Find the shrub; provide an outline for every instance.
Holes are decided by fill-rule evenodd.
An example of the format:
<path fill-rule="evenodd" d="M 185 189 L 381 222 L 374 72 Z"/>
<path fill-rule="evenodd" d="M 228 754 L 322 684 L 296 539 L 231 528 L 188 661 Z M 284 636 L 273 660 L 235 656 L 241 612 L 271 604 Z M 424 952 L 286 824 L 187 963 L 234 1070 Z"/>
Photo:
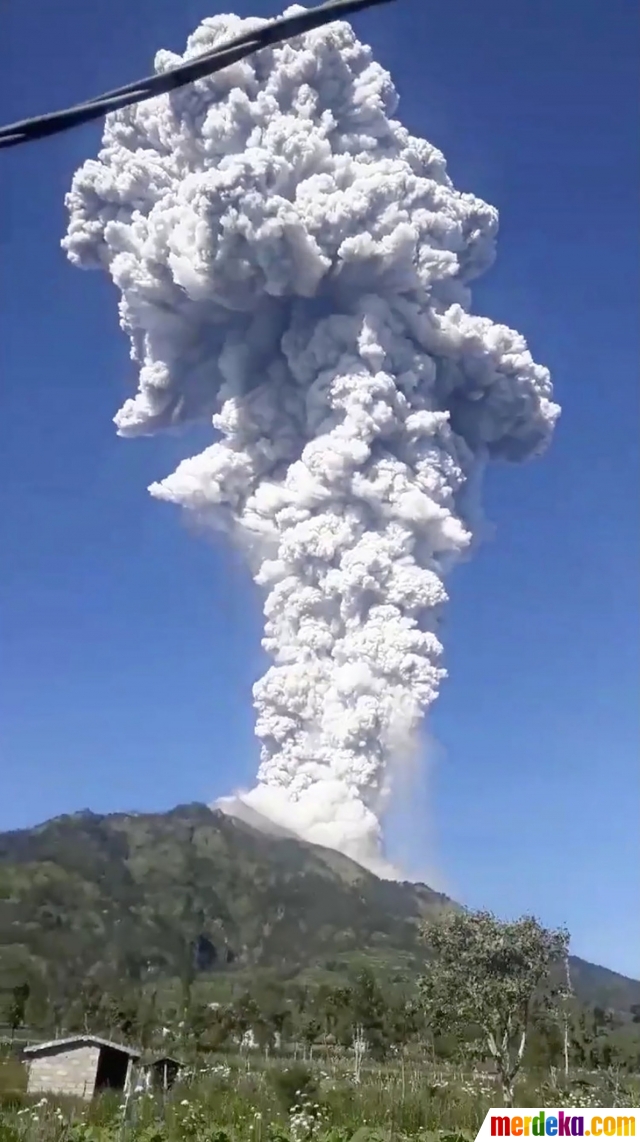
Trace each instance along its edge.
<path fill-rule="evenodd" d="M 310 1068 L 302 1063 L 294 1063 L 283 1069 L 272 1072 L 272 1082 L 278 1098 L 285 1110 L 289 1112 L 303 1098 L 311 1100 L 317 1096 L 318 1090 L 318 1082 Z"/>
<path fill-rule="evenodd" d="M 29 1097 L 24 1090 L 10 1089 L 0 1089 L 0 1112 L 5 1111 L 14 1111 L 22 1109 L 30 1103 Z"/>

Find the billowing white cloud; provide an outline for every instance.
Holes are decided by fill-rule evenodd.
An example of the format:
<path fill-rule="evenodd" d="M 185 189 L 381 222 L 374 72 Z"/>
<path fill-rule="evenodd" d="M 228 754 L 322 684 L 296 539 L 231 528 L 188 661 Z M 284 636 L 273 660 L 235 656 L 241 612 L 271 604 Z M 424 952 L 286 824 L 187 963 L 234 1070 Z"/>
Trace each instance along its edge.
<path fill-rule="evenodd" d="M 71 219 L 64 246 L 75 265 L 104 269 L 120 291 L 120 316 L 138 371 L 138 389 L 115 417 L 120 435 L 148 434 L 192 419 L 213 419 L 214 443 L 150 489 L 153 496 L 179 505 L 242 545 L 265 598 L 264 646 L 274 663 L 254 688 L 261 762 L 255 787 L 242 797 L 254 811 L 382 870 L 380 821 L 398 758 L 411 749 L 422 715 L 436 697 L 444 675 L 439 629 L 447 572 L 469 549 L 478 478 L 487 460 L 523 460 L 547 446 L 558 414 L 547 369 L 534 362 L 520 334 L 470 312 L 469 282 L 492 264 L 497 227 L 496 210 L 452 185 L 442 153 L 393 119 L 398 100 L 391 79 L 343 21 L 275 46 L 192 85 L 108 116 L 100 155 L 77 171 L 67 201 Z M 210 49 L 250 24 L 230 15 L 205 20 L 188 41 L 185 59 Z M 160 51 L 155 68 L 173 67 L 179 57 Z"/>

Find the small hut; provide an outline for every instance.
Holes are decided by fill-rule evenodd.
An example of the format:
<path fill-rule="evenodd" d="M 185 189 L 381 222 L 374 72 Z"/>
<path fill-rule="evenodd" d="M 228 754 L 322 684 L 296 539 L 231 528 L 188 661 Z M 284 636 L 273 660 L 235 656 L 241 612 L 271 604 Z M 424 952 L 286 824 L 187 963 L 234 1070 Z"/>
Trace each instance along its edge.
<path fill-rule="evenodd" d="M 129 1089 L 133 1064 L 141 1057 L 141 1052 L 133 1048 L 114 1043 L 93 1035 L 79 1035 L 71 1037 L 40 1043 L 24 1049 L 23 1056 L 28 1066 L 28 1092 L 72 1095 L 89 1100 L 99 1091 L 108 1090 L 125 1091 Z"/>
<path fill-rule="evenodd" d="M 144 1080 L 144 1085 L 147 1090 L 165 1092 L 173 1086 L 179 1075 L 183 1065 L 177 1060 L 169 1056 L 160 1057 L 143 1057 L 139 1064 Z"/>

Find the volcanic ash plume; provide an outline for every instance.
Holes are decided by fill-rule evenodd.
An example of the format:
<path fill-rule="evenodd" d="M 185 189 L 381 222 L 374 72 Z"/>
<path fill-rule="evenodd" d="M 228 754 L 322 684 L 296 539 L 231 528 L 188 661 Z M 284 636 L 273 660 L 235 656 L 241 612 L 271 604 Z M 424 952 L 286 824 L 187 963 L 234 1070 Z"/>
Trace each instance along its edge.
<path fill-rule="evenodd" d="M 274 663 L 254 689 L 261 757 L 256 786 L 242 798 L 254 811 L 316 842 L 341 850 L 372 867 L 383 868 L 380 822 L 398 759 L 412 747 L 421 717 L 435 698 L 444 674 L 438 633 L 448 571 L 469 548 L 473 527 L 470 490 L 488 459 L 523 460 L 546 446 L 558 415 L 547 370 L 534 362 L 520 334 L 470 313 L 469 282 L 492 264 L 497 211 L 451 184 L 441 152 L 394 120 L 397 98 L 392 82 L 346 23 L 335 23 L 259 53 L 193 85 L 108 116 L 100 155 L 77 171 L 67 201 L 71 219 L 64 245 L 73 264 L 106 270 L 121 294 L 120 316 L 138 372 L 138 390 L 114 418 L 121 436 L 149 434 L 197 419 L 212 419 L 215 443 L 149 490 L 155 497 L 180 505 L 212 528 L 225 529 L 243 548 L 265 599 L 264 647 Z M 218 16 L 204 21 L 187 43 L 186 60 L 264 21 Z M 155 59 L 158 72 L 177 65 L 180 58 L 162 50 Z"/>

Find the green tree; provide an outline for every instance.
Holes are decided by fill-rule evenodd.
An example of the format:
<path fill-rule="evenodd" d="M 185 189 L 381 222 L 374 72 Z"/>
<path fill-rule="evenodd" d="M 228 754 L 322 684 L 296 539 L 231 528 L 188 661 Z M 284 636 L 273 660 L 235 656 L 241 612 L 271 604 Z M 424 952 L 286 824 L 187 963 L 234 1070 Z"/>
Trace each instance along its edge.
<path fill-rule="evenodd" d="M 291 1018 L 291 1011 L 287 999 L 284 986 L 281 981 L 272 979 L 260 982 L 253 990 L 253 996 L 260 1014 L 258 1025 L 253 1028 L 259 1044 L 271 1047 L 276 1041 L 275 1036 L 279 1035 L 281 1043 L 290 1032 Z"/>
<path fill-rule="evenodd" d="M 313 1050 L 313 1047 L 321 1036 L 322 1028 L 320 1021 L 312 1012 L 306 1011 L 299 1016 L 297 1030 L 300 1039 L 307 1049 L 310 1056 Z"/>
<path fill-rule="evenodd" d="M 388 1006 L 382 991 L 372 971 L 368 968 L 363 968 L 356 976 L 351 992 L 351 1008 L 353 1024 L 362 1028 L 368 1049 L 374 1057 L 381 1057 L 385 1053 L 390 1041 L 389 1027 L 387 1023 Z"/>
<path fill-rule="evenodd" d="M 153 987 L 141 992 L 137 1014 L 138 1036 L 139 1045 L 146 1050 L 151 1049 L 158 1029 L 159 1021 L 157 988 Z"/>
<path fill-rule="evenodd" d="M 98 1033 L 102 1030 L 105 1017 L 105 993 L 103 988 L 97 980 L 90 976 L 81 983 L 78 999 L 79 1017 L 83 1031 Z"/>
<path fill-rule="evenodd" d="M 422 930 L 432 954 L 429 969 L 420 982 L 421 997 L 431 1025 L 436 1032 L 444 1029 L 457 1030 L 463 1035 L 474 1027 L 476 1033 L 475 1046 L 493 1058 L 501 1084 L 505 1105 L 512 1105 L 515 1081 L 520 1069 L 529 1031 L 536 1011 L 556 1009 L 562 989 L 552 984 L 552 973 L 564 964 L 568 951 L 569 936 L 565 930 L 546 930 L 534 917 L 524 917 L 514 922 L 502 922 L 488 912 L 450 911 Z"/>
<path fill-rule="evenodd" d="M 52 958 L 46 966 L 43 982 L 47 1001 L 47 1022 L 56 1036 L 70 1028 L 73 1022 L 72 1011 L 78 999 L 78 981 L 86 978 L 86 966 L 80 958 L 75 959 L 69 958 L 62 959 Z"/>
<path fill-rule="evenodd" d="M 404 1049 L 409 1043 L 417 1038 L 423 1030 L 424 1024 L 424 1013 L 418 999 L 401 999 L 389 1005 L 387 1016 L 387 1024 L 389 1040 L 397 1048 Z"/>
<path fill-rule="evenodd" d="M 137 1035 L 139 1031 L 139 1002 L 137 997 L 124 991 L 107 997 L 105 1004 L 105 1013 L 111 1033 L 117 1031 L 125 1040 L 132 1041 Z"/>
<path fill-rule="evenodd" d="M 11 991 L 6 1009 L 6 1020 L 11 1030 L 11 1038 L 13 1039 L 17 1030 L 25 1024 L 25 1016 L 27 1004 L 31 993 L 31 989 L 29 983 L 25 981 L 14 986 Z"/>
<path fill-rule="evenodd" d="M 324 1029 L 325 1036 L 332 1036 L 334 1040 L 344 1043 L 351 1043 L 353 1018 L 352 1012 L 353 996 L 351 988 L 344 986 L 336 986 L 332 987 L 324 985 L 319 989 L 316 999 L 316 1004 Z"/>

